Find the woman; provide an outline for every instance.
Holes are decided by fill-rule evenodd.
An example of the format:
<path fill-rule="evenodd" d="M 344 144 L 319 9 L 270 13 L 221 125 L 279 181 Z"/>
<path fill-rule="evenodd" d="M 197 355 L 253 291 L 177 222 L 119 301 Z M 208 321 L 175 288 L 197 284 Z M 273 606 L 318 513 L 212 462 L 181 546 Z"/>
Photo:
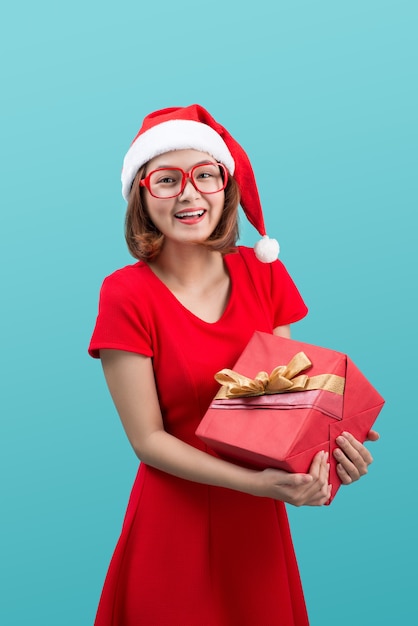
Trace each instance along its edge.
<path fill-rule="evenodd" d="M 218 370 L 232 366 L 255 330 L 290 337 L 290 324 L 306 316 L 307 308 L 283 264 L 273 259 L 279 246 L 265 235 L 264 221 L 251 165 L 242 147 L 200 105 L 160 110 L 146 117 L 126 156 L 122 172 L 123 195 L 127 199 L 126 236 L 129 250 L 139 261 L 112 274 L 103 282 L 97 321 L 89 349 L 92 356 L 101 358 L 107 383 L 127 435 L 141 462 L 129 503 L 120 538 L 109 569 L 96 618 L 96 626 L 303 626 L 308 621 L 284 504 L 323 506 L 330 494 L 327 455 L 320 453 L 314 458 L 308 474 L 292 474 L 272 469 L 258 471 L 240 467 L 217 457 L 194 434 L 218 387 L 213 377 Z M 347 484 L 359 478 L 372 460 L 369 451 L 348 433 L 337 441 L 338 469 L 342 482 Z M 254 250 L 237 246 L 237 209 L 239 200 L 248 218 L 264 238 Z"/>

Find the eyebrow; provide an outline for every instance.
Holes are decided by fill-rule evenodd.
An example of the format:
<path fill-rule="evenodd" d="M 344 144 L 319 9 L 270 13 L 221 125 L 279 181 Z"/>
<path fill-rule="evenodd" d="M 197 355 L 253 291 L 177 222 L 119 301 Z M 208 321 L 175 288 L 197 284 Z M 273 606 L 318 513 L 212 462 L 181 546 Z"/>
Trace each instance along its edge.
<path fill-rule="evenodd" d="M 162 165 L 158 165 L 155 169 L 161 169 L 159 168 L 168 169 L 184 169 L 179 166 L 170 165 L 166 164 L 160 164 Z M 202 160 L 192 165 L 190 169 L 193 167 L 200 165 L 207 164 L 217 165 L 217 162 L 215 161 Z"/>

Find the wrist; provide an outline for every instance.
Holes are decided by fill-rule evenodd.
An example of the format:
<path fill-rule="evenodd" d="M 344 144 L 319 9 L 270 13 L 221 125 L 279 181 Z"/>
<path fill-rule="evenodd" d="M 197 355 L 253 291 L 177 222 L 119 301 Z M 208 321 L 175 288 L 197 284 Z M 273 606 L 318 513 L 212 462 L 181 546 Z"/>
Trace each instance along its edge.
<path fill-rule="evenodd" d="M 255 496 L 263 496 L 260 479 L 262 472 L 258 470 L 254 470 L 252 469 L 239 467 L 240 472 L 239 481 L 238 485 L 235 488 L 244 493 Z"/>

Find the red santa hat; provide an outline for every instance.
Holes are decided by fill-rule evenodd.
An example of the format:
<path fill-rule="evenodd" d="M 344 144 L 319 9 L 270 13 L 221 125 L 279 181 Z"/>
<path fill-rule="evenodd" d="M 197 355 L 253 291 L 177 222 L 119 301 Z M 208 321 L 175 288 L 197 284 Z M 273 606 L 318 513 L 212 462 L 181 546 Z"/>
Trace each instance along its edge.
<path fill-rule="evenodd" d="M 168 151 L 187 149 L 193 149 L 208 153 L 215 159 L 224 164 L 230 174 L 234 176 L 240 191 L 240 203 L 249 221 L 263 238 L 254 245 L 256 255 L 260 261 L 268 263 L 276 260 L 279 252 L 279 243 L 274 239 L 270 239 L 266 234 L 263 213 L 253 170 L 249 159 L 245 151 L 223 126 L 218 123 L 202 106 L 195 104 L 185 107 L 168 108 L 156 111 L 145 117 L 141 128 L 132 143 L 124 159 L 121 178 L 123 197 L 128 200 L 133 181 L 139 169 L 151 159 Z"/>

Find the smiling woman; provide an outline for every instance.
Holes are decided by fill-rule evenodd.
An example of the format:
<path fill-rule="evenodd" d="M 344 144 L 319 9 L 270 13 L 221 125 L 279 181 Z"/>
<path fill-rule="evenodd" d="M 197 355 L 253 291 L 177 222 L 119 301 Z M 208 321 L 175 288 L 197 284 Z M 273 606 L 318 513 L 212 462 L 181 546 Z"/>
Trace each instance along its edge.
<path fill-rule="evenodd" d="M 289 337 L 291 324 L 306 316 L 307 309 L 293 281 L 277 257 L 278 244 L 266 237 L 263 215 L 251 164 L 241 145 L 199 105 L 159 111 L 147 117 L 125 158 L 122 174 L 123 193 L 128 202 L 125 234 L 129 248 L 138 262 L 113 273 L 103 283 L 97 320 L 89 349 L 91 356 L 101 358 L 108 387 L 130 442 L 141 462 L 131 496 L 122 530 L 106 579 L 96 619 L 96 626 L 235 626 L 307 626 L 308 620 L 284 504 L 321 506 L 330 498 L 329 465 L 323 452 L 316 455 L 307 474 L 290 474 L 276 469 L 252 470 L 222 460 L 194 434 L 218 387 L 213 375 L 221 369 L 231 367 L 256 330 Z M 349 482 L 364 473 L 372 458 L 362 444 L 351 438 L 343 442 L 339 460 L 342 481 Z M 239 199 L 247 217 L 264 238 L 255 250 L 237 246 L 237 212 Z"/>

